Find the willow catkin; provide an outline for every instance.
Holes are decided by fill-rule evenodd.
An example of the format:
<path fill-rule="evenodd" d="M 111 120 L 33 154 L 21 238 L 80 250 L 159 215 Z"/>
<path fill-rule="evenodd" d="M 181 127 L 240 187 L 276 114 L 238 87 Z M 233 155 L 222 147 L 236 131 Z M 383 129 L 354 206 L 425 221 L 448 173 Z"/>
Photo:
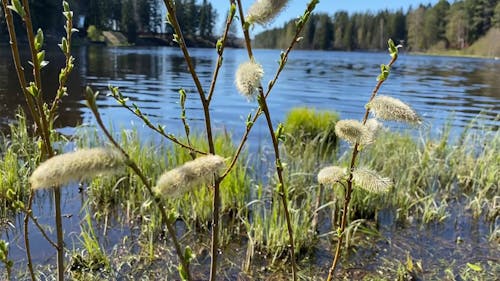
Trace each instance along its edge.
<path fill-rule="evenodd" d="M 375 136 L 378 132 L 383 126 L 382 123 L 381 123 L 374 118 L 371 118 L 367 120 L 365 124 L 366 128 L 370 131 L 373 136 Z"/>
<path fill-rule="evenodd" d="M 254 98 L 261 83 L 264 73 L 263 69 L 261 65 L 253 61 L 246 61 L 248 62 L 241 63 L 238 68 L 235 75 L 235 83 L 238 91 L 248 99 L 252 99 Z"/>
<path fill-rule="evenodd" d="M 333 184 L 340 181 L 341 180 L 345 177 L 346 173 L 346 168 L 337 166 L 329 166 L 320 170 L 317 176 L 318 183 L 326 185 L 329 184 Z"/>
<path fill-rule="evenodd" d="M 213 178 L 214 174 L 218 175 L 225 166 L 225 160 L 223 157 L 216 155 L 208 155 L 197 158 L 171 170 L 167 171 L 161 175 L 153 189 L 155 193 L 161 196 L 173 198 L 179 197 L 188 192 L 198 185 L 209 183 Z"/>
<path fill-rule="evenodd" d="M 73 181 L 90 179 L 96 176 L 117 174 L 123 171 L 125 166 L 125 157 L 121 152 L 114 149 L 102 148 L 93 148 L 91 149 L 83 149 L 73 152 L 61 154 L 53 157 L 40 164 L 32 174 L 29 179 L 32 189 L 37 189 L 61 186 Z"/>
<path fill-rule="evenodd" d="M 335 128 L 335 132 L 338 137 L 352 144 L 356 144 L 356 143 L 364 145 L 369 144 L 373 142 L 373 133 L 365 126 L 360 122 L 356 120 L 352 120 L 348 119 L 349 120 L 341 120 L 336 123 Z"/>
<path fill-rule="evenodd" d="M 377 172 L 366 168 L 356 168 L 353 172 L 353 180 L 355 184 L 361 188 L 374 193 L 380 193 L 388 191 L 392 184 L 391 179 L 380 176 Z"/>
<path fill-rule="evenodd" d="M 269 23 L 282 11 L 289 1 L 285 0 L 257 0 L 249 9 L 246 18 L 247 22 L 252 23 L 257 23 L 263 25 L 265 25 Z"/>
<path fill-rule="evenodd" d="M 375 97 L 372 101 L 367 104 L 367 107 L 372 111 L 376 118 L 391 121 L 406 122 L 410 124 L 416 125 L 421 123 L 421 120 L 417 113 L 408 105 L 400 100 L 389 96 L 380 95 Z"/>

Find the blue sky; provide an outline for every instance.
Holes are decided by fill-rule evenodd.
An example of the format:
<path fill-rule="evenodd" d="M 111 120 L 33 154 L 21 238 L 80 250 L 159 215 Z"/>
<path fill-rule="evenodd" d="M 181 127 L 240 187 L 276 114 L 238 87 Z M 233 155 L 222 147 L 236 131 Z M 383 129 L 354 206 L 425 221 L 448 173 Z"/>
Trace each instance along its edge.
<path fill-rule="evenodd" d="M 348 11 L 349 13 L 369 11 L 375 12 L 383 9 L 396 10 L 403 8 L 405 12 L 410 6 L 415 7 L 422 3 L 427 5 L 428 3 L 435 4 L 439 0 L 354 0 L 342 1 L 340 0 L 321 0 L 314 11 L 319 12 L 323 12 L 332 15 L 336 12 L 341 10 Z M 286 10 L 270 24 L 269 28 L 282 26 L 284 22 L 298 17 L 304 10 L 309 1 L 305 0 L 291 0 Z M 215 1 L 210 1 L 219 14 L 218 23 L 216 27 L 216 32 L 219 33 L 222 28 L 224 18 L 229 4 L 229 0 L 217 0 Z M 245 10 L 256 0 L 242 0 L 242 4 Z M 263 30 L 263 28 L 257 27 L 252 33 L 257 33 Z"/>

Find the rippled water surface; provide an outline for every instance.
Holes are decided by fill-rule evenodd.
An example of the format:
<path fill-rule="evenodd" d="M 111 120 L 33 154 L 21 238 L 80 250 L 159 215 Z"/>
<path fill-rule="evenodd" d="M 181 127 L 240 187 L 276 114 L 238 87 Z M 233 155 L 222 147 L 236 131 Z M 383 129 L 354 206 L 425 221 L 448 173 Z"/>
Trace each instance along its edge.
<path fill-rule="evenodd" d="M 117 86 L 149 115 L 154 122 L 166 124 L 168 131 L 177 132 L 181 129 L 178 89 L 183 88 L 188 92 L 187 113 L 192 126 L 202 126 L 202 112 L 197 93 L 179 49 L 158 47 L 148 48 L 119 48 L 83 47 L 75 51 L 78 66 L 70 82 L 70 96 L 66 98 L 61 115 L 60 126 L 68 128 L 85 123 L 92 123 L 93 119 L 82 98 L 84 86 L 89 85 L 105 94 L 109 85 Z M 389 80 L 383 86 L 380 93 L 397 97 L 410 104 L 423 116 L 426 124 L 438 128 L 449 120 L 455 128 L 462 127 L 481 113 L 485 123 L 498 128 L 497 118 L 500 108 L 500 61 L 485 59 L 421 56 L 402 54 L 394 66 Z M 380 53 L 301 51 L 294 51 L 269 100 L 274 122 L 282 121 L 290 108 L 297 106 L 307 106 L 338 111 L 345 118 L 361 118 L 363 108 L 376 82 L 380 63 L 388 63 L 389 55 Z M 256 101 L 248 101 L 237 93 L 234 83 L 234 74 L 238 64 L 246 60 L 246 54 L 243 50 L 229 49 L 225 52 L 224 62 L 211 109 L 216 128 L 229 129 L 236 133 L 242 132 L 247 114 L 256 108 Z M 5 124 L 11 120 L 18 105 L 24 103 L 18 89 L 17 78 L 11 64 L 8 49 L 0 47 L 0 123 Z M 208 89 L 217 54 L 211 49 L 193 49 L 191 54 L 202 84 Z M 128 112 L 121 110 L 113 99 L 102 95 L 99 100 L 103 115 L 117 125 L 128 127 L 134 119 Z M 257 61 L 263 64 L 265 72 L 264 85 L 272 78 L 276 70 L 280 50 L 256 50 Z M 63 62 L 61 56 L 54 52 L 48 55 L 51 62 L 46 70 L 46 96 L 50 96 L 57 83 L 57 71 Z"/>
<path fill-rule="evenodd" d="M 123 109 L 111 98 L 106 96 L 108 85 L 117 86 L 150 117 L 152 122 L 165 124 L 168 132 L 177 133 L 182 130 L 178 90 L 183 87 L 188 93 L 187 110 L 190 126 L 197 128 L 203 128 L 203 116 L 197 92 L 181 53 L 177 48 L 108 48 L 91 46 L 76 49 L 77 66 L 71 77 L 69 88 L 70 95 L 63 100 L 58 125 L 64 133 L 72 133 L 75 126 L 81 124 L 94 124 L 94 118 L 86 107 L 83 98 L 84 87 L 88 85 L 102 93 L 98 100 L 104 120 L 113 126 L 127 128 L 140 123 L 131 113 Z M 390 78 L 383 86 L 380 93 L 397 97 L 413 106 L 433 130 L 440 130 L 445 123 L 450 122 L 454 130 L 458 131 L 472 120 L 478 118 L 492 130 L 498 130 L 500 107 L 500 61 L 485 59 L 421 56 L 402 54 L 393 68 Z M 297 106 L 306 106 L 337 111 L 344 118 L 362 119 L 364 107 L 376 82 L 380 64 L 389 62 L 388 54 L 351 52 L 296 51 L 292 54 L 269 99 L 273 122 L 281 122 L 290 109 Z M 245 127 L 245 120 L 248 113 L 256 110 L 256 101 L 249 101 L 238 94 L 234 84 L 234 74 L 239 63 L 246 61 L 246 51 L 237 49 L 226 49 L 223 65 L 211 108 L 211 112 L 216 130 L 229 130 L 238 140 Z M 13 120 L 17 106 L 24 104 L 8 49 L 0 46 L 0 128 L 4 128 Z M 63 208 L 66 215 L 64 222 L 68 240 L 78 241 L 81 220 L 79 216 L 85 197 L 75 189 L 65 189 Z M 191 54 L 204 89 L 208 90 L 216 58 L 215 49 L 193 49 Z M 63 62 L 62 56 L 55 52 L 48 52 L 50 63 L 45 70 L 45 96 L 52 97 L 57 85 L 57 73 Z M 264 86 L 272 78 L 278 66 L 279 50 L 257 50 L 254 54 L 265 70 Z M 50 193 L 38 193 L 35 212 L 42 222 L 51 225 L 52 211 Z M 36 260 L 45 263 L 54 255 L 45 243 L 36 243 L 44 240 L 38 232 L 32 231 L 33 249 Z M 267 134 L 267 128 L 260 122 L 250 136 L 251 142 L 261 142 L 261 135 Z M 13 260 L 23 260 L 24 252 L 20 240 L 12 253 Z M 120 239 L 123 229 L 112 229 L 107 235 Z M 429 237 L 448 237 L 445 230 L 433 232 Z M 384 235 L 392 235 L 391 226 L 383 226 Z M 407 235 L 400 233 L 392 239 L 396 240 Z M 139 127 L 141 133 L 148 134 L 148 129 Z"/>

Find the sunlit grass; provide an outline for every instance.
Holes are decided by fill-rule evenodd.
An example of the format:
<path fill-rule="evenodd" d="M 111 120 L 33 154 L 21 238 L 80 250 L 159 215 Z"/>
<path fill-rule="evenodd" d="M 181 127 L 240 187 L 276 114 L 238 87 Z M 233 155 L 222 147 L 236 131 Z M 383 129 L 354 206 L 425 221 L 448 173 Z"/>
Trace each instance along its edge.
<path fill-rule="evenodd" d="M 377 170 L 394 180 L 395 186 L 386 194 L 373 194 L 355 188 L 352 201 L 352 227 L 348 229 L 348 244 L 364 247 L 359 238 L 366 235 L 378 237 L 376 226 L 379 212 L 388 209 L 395 213 L 394 221 L 425 225 L 431 223 L 445 223 L 458 205 L 475 218 L 492 224 L 485 240 L 498 241 L 498 228 L 493 224 L 498 218 L 498 192 L 500 155 L 499 151 L 500 137 L 497 131 L 466 129 L 459 138 L 452 139 L 445 127 L 440 137 L 431 138 L 427 132 L 422 132 L 419 137 L 404 133 L 381 132 L 376 142 L 366 149 L 360 160 L 363 165 Z M 160 270 L 156 264 L 165 260 L 161 253 L 168 253 L 169 242 L 163 233 L 159 214 L 152 203 L 149 195 L 134 176 L 123 174 L 112 179 L 98 178 L 81 186 L 86 191 L 89 213 L 84 215 L 92 219 L 91 225 L 98 225 L 99 235 L 88 228 L 82 232 L 82 242 L 75 241 L 75 259 L 79 255 L 86 262 L 92 261 L 91 257 L 80 253 L 98 253 L 109 261 L 109 276 L 116 276 L 135 255 L 134 263 L 143 265 L 136 268 L 139 275 L 150 270 Z M 272 164 L 260 162 L 267 157 L 261 156 L 250 160 L 245 153 L 222 187 L 223 241 L 225 246 L 248 235 L 247 260 L 238 262 L 235 266 L 253 271 L 255 255 L 263 256 L 278 268 L 287 258 L 288 237 L 282 232 L 287 226 L 281 212 L 277 182 L 273 177 Z M 339 207 L 343 192 L 341 186 L 320 188 L 314 175 L 325 165 L 346 161 L 342 151 L 333 154 L 319 154 L 320 146 L 306 146 L 298 148 L 284 145 L 282 149 L 284 170 L 289 192 L 289 203 L 294 227 L 295 243 L 299 258 L 305 262 L 318 241 L 325 238 L 335 238 L 335 217 L 339 215 Z M 13 188 L 16 199 L 26 200 L 26 180 L 39 159 L 37 143 L 28 135 L 25 122 L 21 119 L 12 126 L 8 137 L 3 137 L 0 148 L 0 188 L 3 222 L 12 208 L 6 191 Z M 153 183 L 164 170 L 172 168 L 192 159 L 188 152 L 162 142 L 140 138 L 137 130 L 122 130 L 117 132 L 124 147 L 145 172 Z M 197 190 L 179 199 L 168 201 L 168 205 L 178 218 L 177 226 L 184 239 L 201 242 L 193 247 L 201 253 L 206 246 L 211 212 L 210 187 L 200 186 Z M 134 227 L 135 239 L 123 243 L 136 245 L 128 255 L 100 248 L 98 241 L 100 233 L 118 225 Z M 104 141 L 95 129 L 86 129 L 72 137 L 71 142 L 59 137 L 59 147 L 93 147 L 103 145 Z M 222 157 L 230 155 L 235 149 L 229 135 L 218 135 L 215 148 Z M 195 148 L 205 149 L 203 136 L 195 135 L 191 140 Z M 328 227 L 315 225 L 315 213 L 319 207 L 320 222 L 330 221 Z M 449 268 L 460 276 L 469 276 L 471 269 Z M 255 172 L 256 166 L 271 167 L 265 174 Z M 88 271 L 85 278 L 95 277 L 102 273 Z M 175 257 L 167 254 L 170 265 L 175 264 Z M 403 273 L 395 270 L 389 272 L 393 277 Z M 170 269 L 173 276 L 176 270 Z"/>

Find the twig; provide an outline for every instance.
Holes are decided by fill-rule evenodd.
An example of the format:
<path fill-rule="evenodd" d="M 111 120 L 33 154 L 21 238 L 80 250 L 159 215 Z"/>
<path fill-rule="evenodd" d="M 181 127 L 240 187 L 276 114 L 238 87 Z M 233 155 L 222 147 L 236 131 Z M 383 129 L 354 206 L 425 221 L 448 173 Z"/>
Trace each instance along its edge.
<path fill-rule="evenodd" d="M 26 249 L 27 260 L 28 264 L 28 268 L 30 275 L 32 281 L 36 280 L 34 272 L 32 259 L 31 254 L 29 235 L 29 221 L 30 215 L 26 214 L 23 219 L 24 225 L 24 241 Z M 33 194 L 34 196 L 33 191 L 31 188 L 28 200 L 28 211 L 32 210 Z"/>
<path fill-rule="evenodd" d="M 223 54 L 227 38 L 235 13 L 235 0 L 230 0 L 230 11 L 226 20 L 226 24 L 224 30 L 222 38 L 218 41 L 216 46 L 218 55 L 217 62 L 212 78 L 210 87 L 208 92 L 207 103 L 210 104 L 215 88 L 215 86 L 218 76 L 219 71 L 222 65 L 223 58 Z"/>
<path fill-rule="evenodd" d="M 21 63 L 17 41 L 17 38 L 13 21 L 12 11 L 8 8 L 8 0 L 2 0 L 3 11 L 4 11 L 7 27 L 9 33 L 10 45 L 16 71 L 21 89 L 23 93 L 29 109 L 31 116 L 35 123 L 37 131 L 41 129 L 40 121 L 39 121 L 37 112 L 35 110 L 34 99 L 26 89 L 27 84 L 23 68 Z"/>
<path fill-rule="evenodd" d="M 273 144 L 274 151 L 276 160 L 276 171 L 278 176 L 279 182 L 280 197 L 281 197 L 286 220 L 288 233 L 289 237 L 290 251 L 292 266 L 292 276 L 294 281 L 297 280 L 297 269 L 295 257 L 294 241 L 293 234 L 293 228 L 291 222 L 289 210 L 288 205 L 287 192 L 283 176 L 283 169 L 280 157 L 278 140 L 274 131 L 270 114 L 265 97 L 263 93 L 262 88 L 259 89 L 261 107 L 265 115 L 268 126 Z"/>
<path fill-rule="evenodd" d="M 349 204 L 351 199 L 353 182 L 353 173 L 358 153 L 359 143 L 356 143 L 354 146 L 351 160 L 350 165 L 349 173 L 345 195 L 344 199 L 344 203 L 340 229 L 338 231 L 339 235 L 336 248 L 334 257 L 333 262 L 328 274 L 327 281 L 331 281 L 337 265 L 340 259 L 342 248 L 342 244 L 345 233 L 344 233 L 347 223 Z M 385 79 L 380 79 L 373 90 L 369 100 L 370 103 L 374 99 L 378 92 Z M 366 107 L 365 113 L 362 122 L 363 125 L 365 125 L 369 115 L 370 111 L 369 107 Z M 388 65 L 390 68 L 397 59 L 397 55 L 394 55 Z"/>
<path fill-rule="evenodd" d="M 264 112 L 272 140 L 276 161 L 276 169 L 279 182 L 280 196 L 282 200 L 289 238 L 292 267 L 292 276 L 293 280 L 297 280 L 297 270 L 294 245 L 293 232 L 293 228 L 291 224 L 290 214 L 288 208 L 288 202 L 285 184 L 282 172 L 283 172 L 279 151 L 279 143 L 275 133 L 267 104 L 266 98 L 269 94 L 274 84 L 277 80 L 281 72 L 286 64 L 289 53 L 296 43 L 304 25 L 318 1 L 313 0 L 309 3 L 303 16 L 299 20 L 297 24 L 297 31 L 289 47 L 285 53 L 282 53 L 278 69 L 273 79 L 269 84 L 266 94 L 264 94 L 262 87 L 259 87 L 259 109 L 254 118 L 254 122 L 260 115 L 260 109 Z M 241 0 L 238 0 L 239 13 L 245 40 L 247 52 L 250 60 L 254 59 L 251 45 L 251 41 L 248 30 L 248 23 L 246 23 Z M 241 144 L 240 145 L 237 154 L 233 160 L 232 165 L 233 165 L 240 152 Z M 249 124 L 247 124 L 247 132 L 250 132 Z M 246 142 L 247 135 L 245 134 L 243 138 Z M 253 122 L 250 126 L 253 126 Z"/>
<path fill-rule="evenodd" d="M 304 28 L 304 24 L 307 20 L 310 14 L 314 9 L 318 1 L 312 0 L 308 5 L 304 13 L 303 17 L 307 16 L 297 27 L 295 35 L 286 51 L 282 53 L 281 58 L 281 62 L 272 80 L 269 82 L 267 92 L 266 90 L 265 97 L 267 98 L 285 66 L 290 52 L 293 48 L 298 42 L 298 39 Z M 250 122 L 248 122 L 246 129 L 241 139 L 235 154 L 232 159 L 226 170 L 221 177 L 223 179 L 227 176 L 232 169 L 236 163 L 241 153 L 251 131 L 255 123 L 263 112 L 259 106 Z M 247 30 L 248 34 L 248 29 L 244 26 L 242 14 L 244 16 L 243 10 L 241 5 L 241 1 L 236 1 L 238 2 L 239 12 L 241 18 L 243 31 Z M 247 50 L 249 57 L 253 57 L 253 52 L 252 54 L 251 48 L 247 48 Z M 245 40 L 246 44 L 251 44 L 251 41 L 246 39 L 247 38 L 245 35 Z"/>
<path fill-rule="evenodd" d="M 23 211 L 28 214 L 28 215 L 31 219 L 37 228 L 38 228 L 42 235 L 47 241 L 52 246 L 57 249 L 57 244 L 53 241 L 49 237 L 43 228 L 38 221 L 39 220 L 35 217 L 34 216 L 30 209 L 25 210 Z M 31 197 L 31 194 L 30 195 Z"/>
<path fill-rule="evenodd" d="M 130 157 L 126 151 L 122 147 L 114 138 L 106 128 L 102 120 L 95 103 L 95 98 L 94 94 L 90 88 L 87 88 L 87 95 L 86 97 L 88 105 L 96 119 L 96 121 L 103 132 L 108 139 L 127 159 L 126 163 L 140 179 L 152 197 L 160 212 L 163 221 L 167 227 L 167 230 L 174 244 L 175 249 L 181 264 L 184 268 L 188 281 L 192 280 L 189 268 L 189 262 L 185 258 L 181 247 L 176 235 L 175 229 L 168 217 L 165 206 L 163 203 L 161 198 L 154 193 L 150 182 L 137 165 Z"/>
<path fill-rule="evenodd" d="M 178 21 L 176 15 L 174 6 L 172 0 L 164 0 L 165 5 L 168 13 L 167 17 L 175 32 L 174 37 L 183 53 L 185 59 L 188 65 L 188 69 L 197 88 L 203 108 L 209 151 L 212 154 L 216 154 L 214 145 L 213 136 L 209 106 L 209 102 L 204 92 L 203 88 L 196 72 L 190 56 Z M 212 217 L 211 252 L 210 281 L 215 281 L 217 272 L 218 248 L 219 223 L 220 199 L 220 178 L 215 178 L 213 186 L 213 210 Z"/>
<path fill-rule="evenodd" d="M 145 125 L 162 136 L 176 144 L 191 151 L 195 152 L 199 154 L 205 155 L 209 153 L 202 151 L 180 141 L 172 135 L 166 133 L 162 127 L 158 127 L 152 124 L 150 120 L 145 116 L 142 113 L 138 108 L 133 108 L 126 104 L 126 100 L 121 95 L 116 87 L 111 87 L 111 96 L 116 100 L 126 109 L 132 113 L 143 121 Z"/>

